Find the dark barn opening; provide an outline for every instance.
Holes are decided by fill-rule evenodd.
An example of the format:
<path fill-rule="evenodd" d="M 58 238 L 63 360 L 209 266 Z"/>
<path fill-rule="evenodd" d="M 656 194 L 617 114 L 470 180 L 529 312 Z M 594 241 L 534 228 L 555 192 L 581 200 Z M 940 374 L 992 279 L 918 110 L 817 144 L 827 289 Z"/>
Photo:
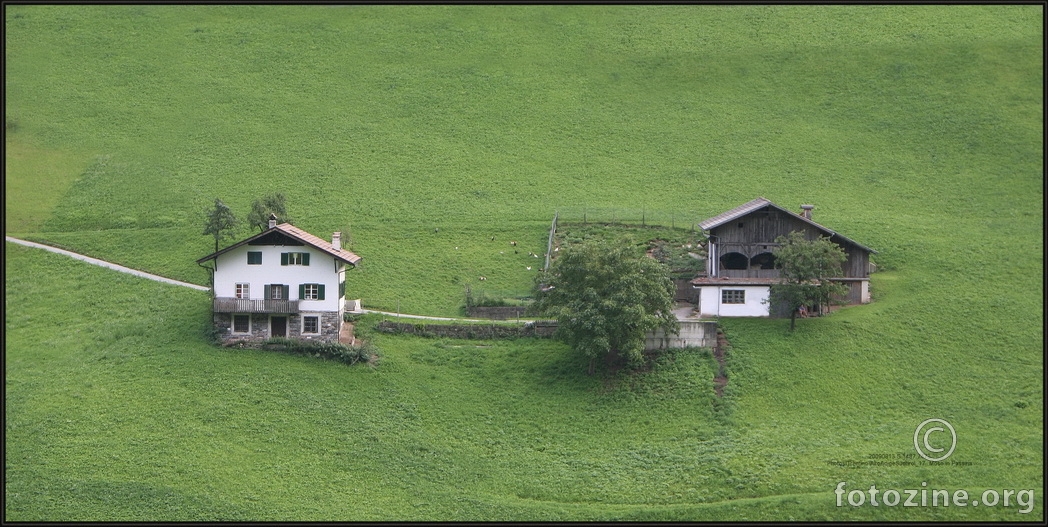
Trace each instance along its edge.
<path fill-rule="evenodd" d="M 765 252 L 755 255 L 750 261 L 750 265 L 755 268 L 764 269 L 775 269 L 775 255 L 769 252 Z"/>
<path fill-rule="evenodd" d="M 736 252 L 730 252 L 720 257 L 720 262 L 723 269 L 732 270 L 744 270 L 748 269 L 749 259 L 743 254 Z"/>

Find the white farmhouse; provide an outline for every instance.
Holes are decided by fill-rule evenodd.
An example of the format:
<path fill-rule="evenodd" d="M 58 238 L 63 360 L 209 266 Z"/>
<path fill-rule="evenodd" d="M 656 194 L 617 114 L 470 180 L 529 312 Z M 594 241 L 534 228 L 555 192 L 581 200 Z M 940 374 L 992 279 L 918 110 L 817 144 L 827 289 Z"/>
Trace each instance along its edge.
<path fill-rule="evenodd" d="M 273 337 L 281 337 L 332 342 L 338 340 L 345 310 L 345 273 L 348 265 L 354 268 L 361 259 L 358 255 L 341 248 L 341 233 L 335 232 L 329 242 L 286 223 L 277 225 L 275 216 L 271 216 L 267 230 L 197 260 L 198 265 L 213 261 L 213 314 L 215 326 L 223 342 L 258 341 Z"/>

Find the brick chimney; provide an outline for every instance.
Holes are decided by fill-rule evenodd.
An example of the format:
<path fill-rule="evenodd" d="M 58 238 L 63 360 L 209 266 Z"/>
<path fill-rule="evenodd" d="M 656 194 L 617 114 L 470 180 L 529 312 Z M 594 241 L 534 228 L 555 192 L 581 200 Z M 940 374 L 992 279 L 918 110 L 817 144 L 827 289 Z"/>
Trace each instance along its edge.
<path fill-rule="evenodd" d="M 269 218 L 268 225 L 269 228 L 273 228 L 275 227 L 277 222 L 277 218 L 275 214 L 271 213 Z"/>
<path fill-rule="evenodd" d="M 332 248 L 336 250 L 336 251 L 341 250 L 341 232 L 334 232 L 332 235 Z"/>
<path fill-rule="evenodd" d="M 801 210 L 802 208 L 801 216 L 809 220 L 813 219 L 812 218 L 812 210 L 815 206 L 808 204 L 801 204 Z"/>

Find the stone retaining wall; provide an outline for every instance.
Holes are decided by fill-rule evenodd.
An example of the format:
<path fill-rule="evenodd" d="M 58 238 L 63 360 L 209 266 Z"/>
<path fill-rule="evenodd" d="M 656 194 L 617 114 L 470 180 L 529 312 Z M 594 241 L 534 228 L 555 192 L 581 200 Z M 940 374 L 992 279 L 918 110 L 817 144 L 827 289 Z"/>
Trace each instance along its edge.
<path fill-rule="evenodd" d="M 717 343 L 717 323 L 712 321 L 699 321 L 681 320 L 680 325 L 680 333 L 676 335 L 667 335 L 664 330 L 659 329 L 646 335 L 644 348 L 646 351 L 670 348 L 700 347 L 709 348 L 715 347 Z"/>
<path fill-rule="evenodd" d="M 467 311 L 469 317 L 474 318 L 481 318 L 497 320 L 508 320 L 523 317 L 526 307 L 522 306 L 507 306 L 505 307 L 470 307 Z"/>
<path fill-rule="evenodd" d="M 375 327 L 378 331 L 389 333 L 399 333 L 430 337 L 440 337 L 470 339 L 494 339 L 528 337 L 550 338 L 556 332 L 556 321 L 539 321 L 518 326 L 512 325 L 452 324 L 417 324 L 382 321 Z"/>
<path fill-rule="evenodd" d="M 379 331 L 387 333 L 408 334 L 427 337 L 439 337 L 469 339 L 496 339 L 530 337 L 551 338 L 557 330 L 557 321 L 539 321 L 518 326 L 513 325 L 453 324 L 424 324 L 400 323 L 389 321 L 382 321 L 375 327 Z M 717 324 L 712 321 L 680 321 L 681 330 L 679 335 L 666 335 L 662 329 L 646 334 L 644 350 L 650 350 L 671 348 L 699 347 L 712 348 L 716 346 Z"/>

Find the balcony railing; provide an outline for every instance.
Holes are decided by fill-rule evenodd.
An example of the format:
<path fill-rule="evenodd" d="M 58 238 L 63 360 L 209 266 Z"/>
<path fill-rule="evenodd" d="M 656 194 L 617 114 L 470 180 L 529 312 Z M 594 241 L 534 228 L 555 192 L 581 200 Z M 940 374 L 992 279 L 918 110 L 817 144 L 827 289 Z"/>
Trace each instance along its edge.
<path fill-rule="evenodd" d="M 293 314 L 299 312 L 299 300 L 274 300 L 215 297 L 213 306 L 216 313 L 282 313 Z"/>
<path fill-rule="evenodd" d="M 742 270 L 732 269 L 720 269 L 717 273 L 719 277 L 742 278 L 779 278 L 781 273 L 779 269 L 754 269 L 749 269 Z"/>

